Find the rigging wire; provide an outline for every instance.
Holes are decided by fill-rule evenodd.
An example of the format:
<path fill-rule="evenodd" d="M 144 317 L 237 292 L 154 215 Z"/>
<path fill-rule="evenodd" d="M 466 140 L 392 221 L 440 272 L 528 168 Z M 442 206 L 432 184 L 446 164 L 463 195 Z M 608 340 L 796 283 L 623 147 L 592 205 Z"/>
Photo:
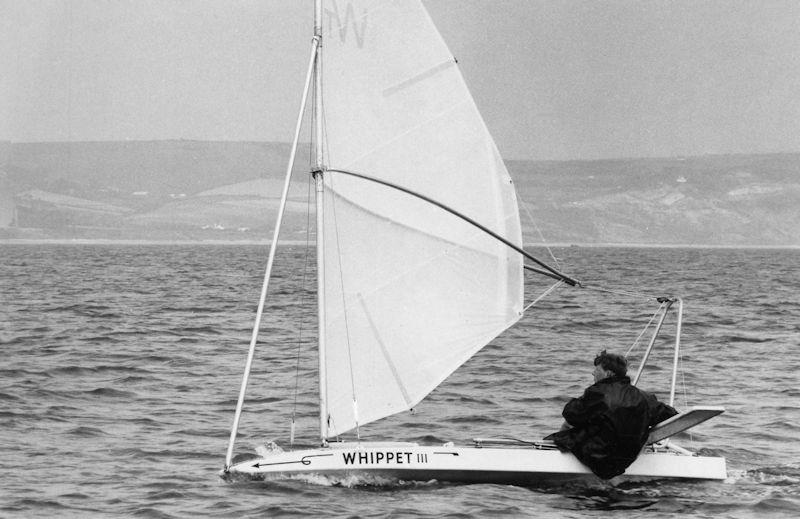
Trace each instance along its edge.
<path fill-rule="evenodd" d="M 320 97 L 320 103 L 319 112 L 316 116 L 320 118 L 322 135 L 317 137 L 321 140 L 323 157 L 330 157 L 330 152 L 328 135 L 326 114 L 324 107 L 324 99 L 322 95 Z M 320 85 L 324 84 L 324 60 L 320 59 L 319 66 L 319 73 L 322 77 Z M 324 161 L 320 160 L 319 163 L 322 164 L 323 168 L 325 167 Z"/>
<path fill-rule="evenodd" d="M 347 316 L 347 309 L 343 275 L 341 275 L 342 269 L 342 255 L 336 206 L 336 199 L 338 195 L 333 187 L 334 181 L 332 177 L 328 176 L 332 215 L 336 241 L 336 249 L 340 287 L 342 296 L 342 303 L 348 359 L 354 415 L 357 439 L 360 440 L 360 432 L 357 401 L 355 386 L 355 376 L 353 370 L 353 361 L 350 341 L 349 324 Z M 324 106 L 319 106 L 314 113 L 315 119 L 319 117 L 322 135 L 317 136 L 321 141 L 323 157 L 319 157 L 317 163 L 325 170 L 323 158 L 330 156 L 329 141 L 327 137 L 327 123 Z M 324 77 L 324 60 L 319 59 L 318 64 L 318 74 Z M 327 420 L 331 420 L 330 414 Z M 318 233 L 323 231 L 318 229 Z"/>
<path fill-rule="evenodd" d="M 639 298 L 647 300 L 658 299 L 658 297 L 651 294 L 647 294 L 642 292 L 638 292 L 606 288 L 598 285 L 587 285 L 582 283 L 579 287 L 584 289 L 591 290 L 600 292 L 611 293 L 617 295 L 621 295 L 634 298 Z"/>
<path fill-rule="evenodd" d="M 523 314 L 529 310 L 533 306 L 543 299 L 560 286 L 564 284 L 564 282 L 560 280 L 548 288 L 535 299 L 524 308 L 522 312 Z"/>
<path fill-rule="evenodd" d="M 306 304 L 310 254 L 311 228 L 311 199 L 312 177 L 308 175 L 307 182 L 307 188 L 306 199 L 307 203 L 306 218 L 306 235 L 304 251 L 304 262 L 302 272 L 300 308 L 304 308 Z M 299 387 L 301 352 L 304 328 L 301 320 L 297 335 L 296 346 L 295 381 L 291 418 L 290 431 L 290 447 L 294 445 Z M 313 143 L 315 108 L 312 103 L 311 118 L 312 124 L 310 124 L 308 129 L 309 135 L 309 141 Z M 308 164 L 314 164 L 315 158 L 315 151 L 313 146 L 309 146 L 308 153 Z M 312 96 L 316 90 L 316 85 L 312 82 Z"/>
<path fill-rule="evenodd" d="M 662 310 L 667 303 L 662 303 L 659 307 L 651 317 L 648 322 L 634 341 L 630 348 L 626 352 L 624 356 L 627 357 L 638 344 L 640 340 L 645 333 L 650 327 L 655 319 Z"/>
<path fill-rule="evenodd" d="M 342 262 L 341 245 L 336 207 L 336 192 L 333 188 L 333 178 L 329 178 L 330 187 L 332 215 L 334 220 L 333 224 L 336 240 L 336 251 L 339 268 L 339 277 L 342 300 L 343 317 L 345 328 L 345 337 L 346 341 L 353 403 L 353 409 L 356 428 L 357 439 L 360 440 L 360 433 L 357 402 L 354 377 L 348 318 L 345 287 L 344 286 L 344 277 L 342 274 Z"/>
<path fill-rule="evenodd" d="M 550 256 L 555 264 L 558 270 L 562 270 L 562 267 L 559 262 L 558 259 L 553 252 L 548 242 L 533 216 L 529 208 L 529 204 L 522 197 L 519 191 L 516 190 L 517 198 L 521 203 L 521 205 L 529 221 L 533 226 L 537 233 L 541 241 L 541 245 L 544 246 Z"/>
<path fill-rule="evenodd" d="M 310 223 L 311 213 L 311 178 L 309 175 L 307 185 L 306 245 L 305 245 L 303 273 L 301 287 L 301 308 L 305 307 L 307 299 L 307 282 L 309 269 L 310 249 L 310 231 L 311 227 Z M 290 447 L 294 445 L 295 431 L 299 386 L 301 351 L 303 328 L 302 323 L 298 330 L 295 375 L 294 399 L 291 419 L 290 442 Z"/>

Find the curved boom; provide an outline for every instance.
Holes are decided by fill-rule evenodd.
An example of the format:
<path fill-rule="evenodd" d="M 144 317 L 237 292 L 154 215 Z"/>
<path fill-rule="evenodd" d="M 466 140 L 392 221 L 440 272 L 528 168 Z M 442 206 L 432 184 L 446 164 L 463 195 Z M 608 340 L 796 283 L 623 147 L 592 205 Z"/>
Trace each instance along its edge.
<path fill-rule="evenodd" d="M 580 282 L 564 274 L 531 255 L 519 246 L 514 244 L 498 234 L 467 216 L 444 204 L 412 190 L 387 181 L 359 173 L 340 169 L 326 169 L 325 172 L 339 173 L 377 183 L 400 191 L 418 198 L 442 209 L 465 221 L 496 239 L 535 263 L 543 268 L 544 270 L 528 266 L 524 268 L 535 272 L 564 282 L 572 286 L 581 286 Z"/>

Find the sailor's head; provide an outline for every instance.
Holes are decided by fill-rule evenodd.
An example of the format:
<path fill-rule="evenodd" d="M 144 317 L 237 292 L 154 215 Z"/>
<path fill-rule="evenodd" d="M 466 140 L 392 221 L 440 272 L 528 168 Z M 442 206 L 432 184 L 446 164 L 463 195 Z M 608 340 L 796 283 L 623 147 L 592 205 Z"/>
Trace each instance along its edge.
<path fill-rule="evenodd" d="M 621 355 L 610 353 L 604 350 L 594 358 L 594 369 L 593 374 L 595 382 L 614 376 L 622 377 L 626 375 L 627 371 L 627 360 Z"/>

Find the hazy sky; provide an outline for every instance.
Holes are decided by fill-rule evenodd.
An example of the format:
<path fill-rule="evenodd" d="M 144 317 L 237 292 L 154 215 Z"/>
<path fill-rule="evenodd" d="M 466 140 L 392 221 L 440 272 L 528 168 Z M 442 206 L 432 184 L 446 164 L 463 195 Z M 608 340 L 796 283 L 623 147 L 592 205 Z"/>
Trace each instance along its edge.
<path fill-rule="evenodd" d="M 516 0 L 426 0 L 426 6 L 452 50 L 504 157 L 511 159 L 568 159 L 800 151 L 800 3 L 795 0 L 554 1 Z M 290 141 L 309 52 L 313 0 L 0 0 L 0 138 L 18 141 L 160 139 Z"/>

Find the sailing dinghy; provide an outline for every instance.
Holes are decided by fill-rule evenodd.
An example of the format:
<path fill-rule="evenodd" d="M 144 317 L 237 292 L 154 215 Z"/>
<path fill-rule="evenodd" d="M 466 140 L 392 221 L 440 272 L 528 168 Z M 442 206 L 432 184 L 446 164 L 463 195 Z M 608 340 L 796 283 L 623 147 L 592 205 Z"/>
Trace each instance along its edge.
<path fill-rule="evenodd" d="M 316 0 L 314 30 L 307 74 L 282 196 L 223 471 L 225 477 L 287 478 L 317 475 L 340 480 L 351 478 L 529 484 L 594 476 L 571 454 L 561 452 L 547 441 L 476 438 L 472 446 L 431 445 L 403 442 L 335 441 L 343 435 L 377 420 L 412 408 L 480 349 L 518 321 L 523 314 L 523 273 L 550 277 L 556 285 L 581 286 L 579 282 L 524 251 L 516 195 L 512 181 L 453 58 L 420 0 Z M 311 171 L 316 186 L 319 386 L 319 448 L 284 451 L 279 448 L 234 463 L 233 452 L 286 201 L 307 99 L 311 98 L 313 152 Z M 669 437 L 723 411 L 719 408 L 694 408 L 653 429 L 650 443 L 621 478 L 725 479 L 726 469 L 724 458 L 698 456 L 674 444 Z M 669 308 L 679 299 L 660 299 L 663 312 L 638 372 L 637 381 Z M 678 305 L 678 327 L 670 404 L 674 401 L 682 304 Z"/>

